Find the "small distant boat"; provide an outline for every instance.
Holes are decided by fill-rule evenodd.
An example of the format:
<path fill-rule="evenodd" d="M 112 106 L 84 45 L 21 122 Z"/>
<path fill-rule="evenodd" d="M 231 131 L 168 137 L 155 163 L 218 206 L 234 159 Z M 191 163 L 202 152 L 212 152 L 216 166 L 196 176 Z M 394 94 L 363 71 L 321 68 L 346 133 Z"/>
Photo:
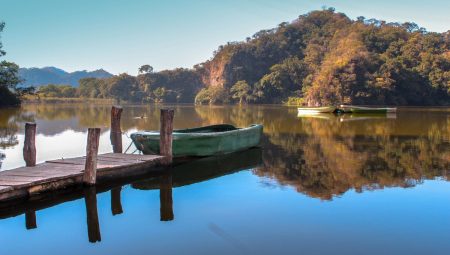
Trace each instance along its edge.
<path fill-rule="evenodd" d="M 314 107 L 298 108 L 298 114 L 301 115 L 312 114 L 329 113 L 333 113 L 336 109 L 336 107 L 332 106 L 327 106 L 325 107 Z"/>
<path fill-rule="evenodd" d="M 366 107 L 359 106 L 345 105 L 341 105 L 339 109 L 340 110 L 341 110 L 345 113 L 379 113 L 377 114 L 384 113 L 396 113 L 397 108 L 386 108 Z"/>
<path fill-rule="evenodd" d="M 237 151 L 245 150 L 259 145 L 262 136 L 263 126 L 255 124 L 245 128 L 236 128 L 234 125 L 222 124 L 220 125 L 214 125 L 196 128 L 175 130 L 173 132 L 172 152 L 174 157 L 197 156 L 208 156 L 225 154 Z M 144 131 L 131 134 L 131 138 L 136 147 L 145 154 L 159 154 L 160 150 L 159 146 L 160 136 L 159 131 Z"/>

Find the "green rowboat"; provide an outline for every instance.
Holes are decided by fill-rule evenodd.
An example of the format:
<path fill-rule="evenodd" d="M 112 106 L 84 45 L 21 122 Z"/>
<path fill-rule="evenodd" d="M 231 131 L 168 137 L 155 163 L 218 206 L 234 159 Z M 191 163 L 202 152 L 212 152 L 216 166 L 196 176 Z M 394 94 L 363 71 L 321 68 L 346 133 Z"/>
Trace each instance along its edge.
<path fill-rule="evenodd" d="M 220 155 L 259 146 L 263 129 L 263 125 L 252 125 L 246 128 L 237 128 L 233 125 L 221 124 L 189 129 L 174 130 L 173 135 L 172 152 L 174 157 L 195 156 L 205 156 Z M 160 150 L 159 146 L 160 136 L 159 131 L 144 131 L 131 134 L 131 138 L 136 147 L 145 154 L 159 154 Z"/>

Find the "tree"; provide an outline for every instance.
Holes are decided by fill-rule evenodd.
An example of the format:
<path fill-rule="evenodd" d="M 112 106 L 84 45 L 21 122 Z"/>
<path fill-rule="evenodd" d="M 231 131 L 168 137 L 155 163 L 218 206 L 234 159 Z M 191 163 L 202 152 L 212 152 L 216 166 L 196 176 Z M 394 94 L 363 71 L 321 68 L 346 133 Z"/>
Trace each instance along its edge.
<path fill-rule="evenodd" d="M 16 87 L 21 81 L 18 74 L 19 67 L 17 64 L 3 60 L 0 63 L 0 106 L 19 105 L 20 103 L 20 97 L 24 92 L 28 92 L 29 88 L 23 90 Z M 5 56 L 6 52 L 2 50 L 2 44 L 0 40 L 0 57 Z M 4 22 L 0 22 L 0 32 L 2 32 L 4 28 L 5 24 Z"/>
<path fill-rule="evenodd" d="M 213 86 L 208 88 L 204 88 L 199 92 L 195 98 L 195 103 L 198 104 L 224 104 L 229 102 L 229 96 L 227 91 L 224 87 L 218 86 Z"/>
<path fill-rule="evenodd" d="M 139 69 L 139 73 L 142 74 L 152 73 L 153 71 L 153 67 L 149 65 L 142 65 Z"/>
<path fill-rule="evenodd" d="M 250 91 L 251 93 L 251 88 L 246 81 L 242 80 L 237 82 L 232 86 L 230 90 L 233 99 L 239 99 L 239 104 L 247 103 L 251 96 Z"/>

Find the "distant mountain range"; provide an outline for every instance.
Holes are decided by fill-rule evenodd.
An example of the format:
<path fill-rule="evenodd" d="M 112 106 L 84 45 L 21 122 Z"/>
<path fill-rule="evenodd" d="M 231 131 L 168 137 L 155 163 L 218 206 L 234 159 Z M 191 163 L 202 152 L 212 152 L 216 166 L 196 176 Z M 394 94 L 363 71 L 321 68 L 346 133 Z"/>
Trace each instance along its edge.
<path fill-rule="evenodd" d="M 86 78 L 108 78 L 114 75 L 102 69 L 100 69 L 93 71 L 85 71 L 87 70 L 71 72 L 70 73 L 58 68 L 54 67 L 46 67 L 42 68 L 19 68 L 19 75 L 24 81 L 21 86 L 33 86 L 38 87 L 43 85 L 52 84 L 62 84 L 71 85 L 77 88 L 79 79 Z"/>

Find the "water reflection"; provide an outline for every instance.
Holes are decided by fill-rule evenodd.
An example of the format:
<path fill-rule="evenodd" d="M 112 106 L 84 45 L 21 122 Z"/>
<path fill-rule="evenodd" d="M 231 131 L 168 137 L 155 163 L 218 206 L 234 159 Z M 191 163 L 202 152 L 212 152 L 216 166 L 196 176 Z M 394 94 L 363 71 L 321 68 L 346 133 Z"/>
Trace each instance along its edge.
<path fill-rule="evenodd" d="M 73 187 L 68 190 L 60 190 L 53 192 L 43 193 L 24 201 L 23 200 L 0 203 L 0 219 L 10 218 L 21 214 L 25 214 L 25 228 L 29 230 L 37 228 L 36 211 L 43 210 L 50 207 L 56 206 L 62 203 L 82 198 L 84 201 L 86 212 L 86 220 L 88 241 L 92 243 L 99 242 L 102 240 L 100 220 L 97 205 L 97 193 L 109 191 L 111 196 L 111 211 L 112 215 L 118 215 L 123 213 L 121 194 L 123 186 L 131 184 L 135 189 L 146 190 L 150 190 L 159 189 L 160 207 L 160 221 L 171 221 L 175 218 L 174 213 L 172 192 L 173 188 L 194 184 L 206 181 L 243 170 L 256 168 L 262 164 L 262 150 L 257 148 L 246 151 L 219 156 L 199 159 L 185 164 L 178 162 L 176 166 L 163 173 L 155 173 L 145 176 L 126 178 L 107 183 L 101 183 L 97 186 L 85 187 L 79 186 Z"/>
<path fill-rule="evenodd" d="M 241 127 L 256 123 L 264 124 L 263 159 L 265 165 L 254 170 L 255 175 L 272 178 L 280 185 L 287 185 L 295 187 L 297 191 L 321 199 L 331 199 L 353 188 L 359 192 L 387 187 L 409 187 L 422 183 L 424 179 L 447 178 L 450 167 L 450 109 L 400 109 L 396 115 L 333 115 L 297 116 L 297 109 L 275 106 L 255 106 L 237 107 L 215 106 L 211 107 L 175 106 L 175 128 L 181 128 L 220 123 L 231 123 Z M 0 125 L 0 134 L 1 148 L 19 147 L 17 135 L 23 133 L 23 122 L 28 121 L 36 121 L 38 126 L 37 133 L 49 136 L 61 134 L 68 130 L 83 132 L 89 127 L 100 126 L 106 133 L 110 124 L 110 105 L 62 105 L 40 104 L 38 105 L 25 105 L 20 109 L 1 110 Z M 122 115 L 122 130 L 128 132 L 135 130 L 154 130 L 159 128 L 159 108 L 151 106 L 126 106 Z M 173 182 L 178 183 L 175 175 Z M 117 205 L 117 212 L 121 211 Z"/>
<path fill-rule="evenodd" d="M 281 133 L 267 137 L 265 142 L 264 159 L 265 167 L 256 170 L 255 174 L 275 179 L 281 184 L 294 186 L 299 192 L 323 199 L 330 199 L 334 196 L 343 194 L 350 189 L 354 189 L 358 192 L 365 190 L 381 189 L 385 187 L 410 187 L 416 185 L 426 179 L 432 179 L 438 177 L 448 178 L 450 166 L 450 157 L 448 133 L 449 123 L 447 118 L 426 122 L 418 130 L 423 134 L 411 135 L 415 128 L 408 129 L 391 118 L 377 116 L 373 118 L 365 117 L 364 121 L 357 125 L 341 121 L 342 117 L 330 115 L 329 119 L 317 118 L 301 118 L 300 123 L 303 133 Z"/>

